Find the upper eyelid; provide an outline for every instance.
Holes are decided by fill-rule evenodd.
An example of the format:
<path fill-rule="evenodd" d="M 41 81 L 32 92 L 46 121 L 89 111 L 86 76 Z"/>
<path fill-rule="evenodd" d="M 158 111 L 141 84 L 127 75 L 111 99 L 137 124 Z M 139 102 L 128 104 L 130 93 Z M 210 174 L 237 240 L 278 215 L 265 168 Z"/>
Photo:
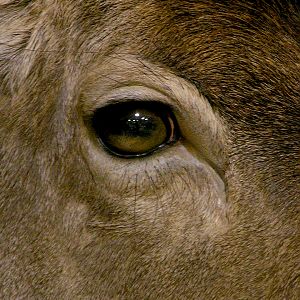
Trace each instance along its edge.
<path fill-rule="evenodd" d="M 164 65 L 155 64 L 142 58 L 137 55 L 126 52 L 121 52 L 120 48 L 119 50 L 111 54 L 104 60 L 96 60 L 92 62 L 88 71 L 82 79 L 84 89 L 85 99 L 81 105 L 84 111 L 91 111 L 88 106 L 85 110 L 84 106 L 93 105 L 93 109 L 100 107 L 105 105 L 107 95 L 116 90 L 127 88 L 134 90 L 138 88 L 148 89 L 153 93 L 161 95 L 157 100 L 166 101 L 167 105 L 172 105 L 175 111 L 184 112 L 189 105 L 192 109 L 190 98 L 202 98 L 203 95 L 196 84 L 180 74 L 178 74 Z M 94 94 L 88 93 L 92 90 Z M 148 100 L 146 96 L 143 100 Z"/>
<path fill-rule="evenodd" d="M 94 112 L 96 110 L 112 105 L 120 104 L 128 102 L 159 102 L 169 107 L 174 112 L 178 111 L 179 109 L 175 103 L 171 100 L 169 96 L 164 94 L 157 90 L 146 86 L 139 85 L 137 86 L 124 86 L 113 89 L 109 92 L 95 97 L 95 94 L 88 94 L 84 95 L 84 98 L 88 97 L 90 102 L 92 102 L 89 109 L 82 109 L 86 117 L 90 117 Z"/>
<path fill-rule="evenodd" d="M 127 103 L 130 104 L 134 105 L 136 102 L 137 106 L 138 106 L 143 103 L 150 103 L 154 105 L 157 104 L 163 107 L 164 107 L 164 109 L 168 108 L 169 109 L 174 113 L 176 112 L 176 107 L 168 102 L 164 101 L 158 100 L 152 97 L 153 98 L 144 99 L 146 98 L 142 99 L 137 97 L 126 97 L 126 96 L 121 98 L 119 97 L 114 98 L 116 99 L 112 99 L 104 105 L 97 109 L 97 110 L 110 107 L 118 106 L 118 104 L 122 105 Z"/>

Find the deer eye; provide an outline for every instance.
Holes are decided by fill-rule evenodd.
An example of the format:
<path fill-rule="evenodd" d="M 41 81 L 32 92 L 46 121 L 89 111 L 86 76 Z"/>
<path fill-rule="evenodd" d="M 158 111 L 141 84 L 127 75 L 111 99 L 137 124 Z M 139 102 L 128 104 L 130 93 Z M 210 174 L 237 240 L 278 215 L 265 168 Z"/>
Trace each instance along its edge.
<path fill-rule="evenodd" d="M 180 136 L 178 126 L 175 117 L 170 108 L 161 103 L 148 101 L 144 102 L 133 101 L 133 102 L 116 103 L 99 109 L 96 111 L 92 119 L 92 125 L 100 142 L 109 153 L 126 158 L 131 158 L 145 156 L 150 154 L 157 150 L 174 143 L 178 140 Z"/>

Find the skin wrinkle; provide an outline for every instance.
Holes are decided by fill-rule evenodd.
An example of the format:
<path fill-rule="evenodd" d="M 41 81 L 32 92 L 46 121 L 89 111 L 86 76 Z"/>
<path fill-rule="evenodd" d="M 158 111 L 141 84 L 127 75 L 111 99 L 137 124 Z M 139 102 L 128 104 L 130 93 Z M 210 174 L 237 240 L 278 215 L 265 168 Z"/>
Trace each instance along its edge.
<path fill-rule="evenodd" d="M 7 0 L 0 4 L 0 174 L 0 299 L 54 299 L 295 299 L 299 298 L 299 127 L 299 8 L 287 1 L 263 1 L 155 0 L 17 1 Z M 184 137 L 177 143 L 142 159 L 124 160 L 111 156 L 102 149 L 88 120 L 97 108 L 133 94 L 146 102 L 152 97 L 172 106 Z"/>
<path fill-rule="evenodd" d="M 159 208 L 158 208 L 160 200 L 160 196 L 157 192 L 157 188 L 155 183 L 153 179 L 149 173 L 147 172 L 147 168 L 145 168 L 145 172 L 147 176 L 147 178 L 151 181 L 153 190 L 155 194 L 156 197 L 155 210 L 153 221 L 153 228 L 155 225 L 155 223 L 157 219 L 158 211 Z M 163 205 L 160 205 L 160 209 L 161 209 L 164 215 L 165 215 Z"/>

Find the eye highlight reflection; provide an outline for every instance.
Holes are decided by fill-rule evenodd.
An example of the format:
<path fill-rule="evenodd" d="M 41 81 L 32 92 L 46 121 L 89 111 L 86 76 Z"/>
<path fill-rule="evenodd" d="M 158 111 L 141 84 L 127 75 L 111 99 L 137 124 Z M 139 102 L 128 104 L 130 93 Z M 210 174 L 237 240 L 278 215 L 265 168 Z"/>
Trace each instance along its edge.
<path fill-rule="evenodd" d="M 149 155 L 155 151 L 176 142 L 180 136 L 179 128 L 175 117 L 170 108 L 162 103 L 153 101 L 130 101 L 132 102 L 117 103 L 98 109 L 95 113 L 92 119 L 92 125 L 99 140 L 106 150 L 110 153 L 114 155 L 126 158 L 131 158 L 145 156 Z"/>

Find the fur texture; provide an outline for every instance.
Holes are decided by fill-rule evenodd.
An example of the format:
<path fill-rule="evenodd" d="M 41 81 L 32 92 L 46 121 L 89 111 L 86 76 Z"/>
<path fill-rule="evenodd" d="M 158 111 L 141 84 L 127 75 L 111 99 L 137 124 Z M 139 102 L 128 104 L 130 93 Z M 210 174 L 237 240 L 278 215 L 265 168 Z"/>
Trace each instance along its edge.
<path fill-rule="evenodd" d="M 299 205 L 300 185 L 300 14 L 297 2 L 280 1 L 138 0 L 18 0 L 1 0 L 0 8 L 0 299 L 296 299 L 300 297 L 300 228 Z M 140 160 L 123 160 L 108 156 L 97 142 L 87 120 L 95 110 L 114 97 L 110 94 L 123 87 L 142 86 L 153 90 L 130 91 L 149 98 L 158 93 L 163 101 L 174 106 L 185 139 L 180 144 Z"/>

